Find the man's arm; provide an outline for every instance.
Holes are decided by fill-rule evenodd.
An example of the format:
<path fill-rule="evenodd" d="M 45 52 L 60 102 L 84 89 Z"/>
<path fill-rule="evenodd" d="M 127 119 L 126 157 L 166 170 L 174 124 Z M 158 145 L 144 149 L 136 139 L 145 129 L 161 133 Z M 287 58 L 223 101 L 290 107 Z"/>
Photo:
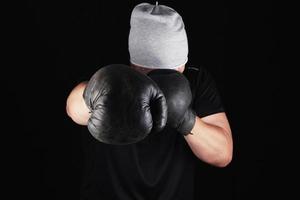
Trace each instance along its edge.
<path fill-rule="evenodd" d="M 202 118 L 196 117 L 196 122 L 191 132 L 193 134 L 188 134 L 185 138 L 188 144 L 192 150 L 195 155 L 200 159 L 205 162 L 218 167 L 225 167 L 231 162 L 232 158 L 233 148 L 233 144 L 230 126 L 225 113 L 224 112 L 220 113 L 214 114 Z"/>
<path fill-rule="evenodd" d="M 67 99 L 66 106 L 66 111 L 69 117 L 76 123 L 80 125 L 87 125 L 88 120 L 91 114 L 87 106 L 84 101 L 83 94 L 85 88 L 87 84 L 87 82 L 83 82 L 79 84 L 72 90 Z"/>

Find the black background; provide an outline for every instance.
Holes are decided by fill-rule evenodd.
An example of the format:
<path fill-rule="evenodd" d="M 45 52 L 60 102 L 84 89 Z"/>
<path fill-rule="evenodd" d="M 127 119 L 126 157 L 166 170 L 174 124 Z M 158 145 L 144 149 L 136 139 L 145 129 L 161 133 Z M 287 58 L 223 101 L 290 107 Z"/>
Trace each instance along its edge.
<path fill-rule="evenodd" d="M 31 0 L 25 1 L 17 7 L 7 16 L 11 32 L 7 40 L 9 44 L 6 52 L 13 54 L 3 69 L 2 99 L 4 122 L 9 138 L 4 152 L 9 170 L 5 184 L 11 188 L 10 197 L 19 195 L 33 199 L 78 199 L 82 162 L 80 135 L 80 127 L 74 123 L 66 116 L 65 103 L 68 94 L 84 74 L 91 74 L 101 66 L 113 63 L 121 63 L 128 64 L 128 49 L 127 45 L 130 14 L 134 6 L 144 1 L 47 1 Z M 264 199 L 281 195 L 281 185 L 280 181 L 282 160 L 280 145 L 280 131 L 277 118 L 280 81 L 280 57 L 279 53 L 280 41 L 279 26 L 280 22 L 275 5 L 270 1 L 249 2 L 237 1 L 159 1 L 159 3 L 172 7 L 181 14 L 184 20 L 189 41 L 189 65 L 195 66 L 204 65 L 214 76 L 222 96 L 233 133 L 234 143 L 234 159 L 228 167 L 222 169 L 209 166 L 199 161 L 198 163 L 196 199 Z"/>

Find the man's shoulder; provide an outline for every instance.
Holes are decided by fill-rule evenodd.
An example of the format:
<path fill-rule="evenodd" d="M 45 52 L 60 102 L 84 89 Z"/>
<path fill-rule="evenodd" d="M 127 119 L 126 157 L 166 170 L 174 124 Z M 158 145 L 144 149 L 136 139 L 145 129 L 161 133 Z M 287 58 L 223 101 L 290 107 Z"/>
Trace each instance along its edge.
<path fill-rule="evenodd" d="M 188 75 L 192 74 L 195 75 L 195 74 L 199 76 L 200 75 L 207 74 L 208 72 L 207 68 L 205 66 L 201 65 L 196 66 L 194 65 L 189 65 L 191 66 L 186 66 L 186 70 L 185 68 L 184 74 L 188 74 Z"/>
<path fill-rule="evenodd" d="M 187 66 L 186 69 L 188 71 L 199 71 L 201 67 L 200 65 L 200 67 L 194 66 Z"/>
<path fill-rule="evenodd" d="M 209 73 L 206 68 L 205 66 L 201 65 L 197 66 L 187 66 L 184 72 L 184 74 L 189 81 L 194 83 L 199 81 L 202 80 L 202 81 L 210 77 Z"/>

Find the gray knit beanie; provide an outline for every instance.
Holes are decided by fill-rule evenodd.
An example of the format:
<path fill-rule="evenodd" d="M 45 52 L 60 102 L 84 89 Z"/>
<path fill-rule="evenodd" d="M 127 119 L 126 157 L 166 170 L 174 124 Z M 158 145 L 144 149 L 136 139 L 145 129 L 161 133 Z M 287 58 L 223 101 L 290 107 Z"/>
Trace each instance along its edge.
<path fill-rule="evenodd" d="M 129 45 L 130 61 L 133 64 L 147 68 L 156 69 L 174 69 L 183 65 L 188 61 L 188 43 L 184 24 L 181 16 L 173 9 L 164 5 L 152 5 L 148 3 L 140 3 L 132 11 L 130 23 L 131 28 L 130 29 L 128 45 Z"/>

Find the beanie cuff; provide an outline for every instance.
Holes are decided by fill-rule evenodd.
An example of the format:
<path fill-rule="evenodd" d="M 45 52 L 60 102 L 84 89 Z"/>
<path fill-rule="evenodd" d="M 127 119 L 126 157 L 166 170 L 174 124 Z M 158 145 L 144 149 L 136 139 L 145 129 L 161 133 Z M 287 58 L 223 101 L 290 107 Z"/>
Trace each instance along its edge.
<path fill-rule="evenodd" d="M 134 62 L 130 59 L 130 63 L 136 65 L 136 66 L 150 69 L 175 69 L 184 65 L 188 62 L 188 58 L 186 58 L 186 60 L 182 63 L 171 67 L 169 66 L 160 66 L 162 67 L 158 66 L 149 66 L 141 64 Z"/>

